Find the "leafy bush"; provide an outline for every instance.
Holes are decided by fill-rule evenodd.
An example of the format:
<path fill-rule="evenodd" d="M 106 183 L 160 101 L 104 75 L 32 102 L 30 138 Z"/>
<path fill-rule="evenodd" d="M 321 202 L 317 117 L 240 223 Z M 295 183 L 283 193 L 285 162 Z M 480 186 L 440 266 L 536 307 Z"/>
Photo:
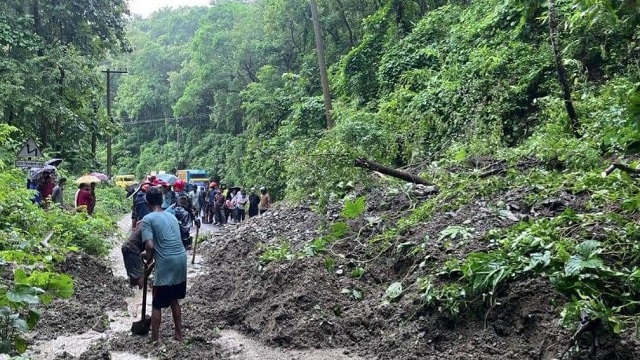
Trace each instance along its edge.
<path fill-rule="evenodd" d="M 73 295 L 73 281 L 69 276 L 55 272 L 55 263 L 64 260 L 67 253 L 74 251 L 81 251 L 98 256 L 106 255 L 111 245 L 107 238 L 114 232 L 114 222 L 112 216 L 119 215 L 129 208 L 124 205 L 124 194 L 121 189 L 100 187 L 96 190 L 98 199 L 96 216 L 90 217 L 85 213 L 66 210 L 53 206 L 46 212 L 31 201 L 34 195 L 32 191 L 25 188 L 25 174 L 20 170 L 8 165 L 15 160 L 8 154 L 3 153 L 0 162 L 0 188 L 8 190 L 0 192 L 0 262 L 3 266 L 0 271 L 5 272 L 13 270 L 13 282 L 0 280 L 0 353 L 23 353 L 26 349 L 27 343 L 24 338 L 24 334 L 35 326 L 40 316 L 39 305 L 48 304 L 54 297 L 67 298 Z M 0 123 L 0 149 L 5 147 L 10 128 Z M 7 279 L 6 273 L 0 278 Z"/>

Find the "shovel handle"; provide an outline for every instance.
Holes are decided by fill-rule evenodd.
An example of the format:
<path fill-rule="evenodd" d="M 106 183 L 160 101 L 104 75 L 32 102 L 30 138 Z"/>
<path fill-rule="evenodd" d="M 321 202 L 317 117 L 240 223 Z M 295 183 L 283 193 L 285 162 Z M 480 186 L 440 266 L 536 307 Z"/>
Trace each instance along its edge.
<path fill-rule="evenodd" d="M 148 280 L 148 276 L 146 275 L 147 269 L 148 268 L 145 264 L 143 276 L 144 277 L 143 286 L 143 293 L 141 317 L 142 321 L 146 321 L 146 306 L 147 296 Z"/>
<path fill-rule="evenodd" d="M 198 226 L 196 229 L 196 233 L 193 245 L 193 252 L 191 264 L 193 265 L 195 262 L 195 258 L 196 254 L 197 244 L 199 232 L 200 227 Z"/>

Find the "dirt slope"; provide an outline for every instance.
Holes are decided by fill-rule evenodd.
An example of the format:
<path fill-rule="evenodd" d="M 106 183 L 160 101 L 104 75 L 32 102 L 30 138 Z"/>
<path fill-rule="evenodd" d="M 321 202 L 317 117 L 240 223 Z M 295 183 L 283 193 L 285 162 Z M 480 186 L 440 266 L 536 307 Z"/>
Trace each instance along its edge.
<path fill-rule="evenodd" d="M 549 283 L 543 279 L 516 282 L 500 293 L 496 305 L 490 309 L 480 309 L 476 315 L 468 314 L 456 321 L 435 310 L 426 310 L 421 304 L 415 291 L 410 291 L 396 303 L 385 302 L 384 294 L 391 281 L 403 279 L 414 280 L 418 275 L 416 259 L 399 251 L 390 250 L 376 255 L 366 252 L 362 243 L 390 226 L 409 209 L 398 195 L 369 194 L 368 209 L 363 218 L 381 218 L 380 222 L 359 239 L 339 242 L 324 255 L 268 264 L 260 268 L 257 261 L 264 245 L 277 245 L 284 239 L 289 241 L 293 250 L 301 249 L 304 243 L 322 235 L 322 225 L 336 218 L 335 209 L 323 217 L 313 212 L 308 207 L 285 205 L 235 228 L 229 227 L 213 240 L 215 245 L 205 252 L 211 271 L 193 291 L 210 305 L 205 315 L 219 320 L 218 326 L 235 328 L 267 344 L 290 348 L 323 348 L 346 347 L 367 358 L 399 359 L 550 359 L 559 356 L 572 334 L 559 327 L 557 319 L 565 300 L 555 293 Z M 462 257 L 469 252 L 481 250 L 484 245 L 478 242 L 487 230 L 511 225 L 534 210 L 535 216 L 550 216 L 568 206 L 580 208 L 584 202 L 584 197 L 564 194 L 523 210 L 517 206 L 526 190 L 509 191 L 491 199 L 479 199 L 452 212 L 441 213 L 404 236 L 403 241 L 421 241 L 427 233 L 434 241 L 428 252 L 430 259 L 436 263 L 448 256 Z M 631 359 L 640 353 L 637 342 L 604 337 L 597 359 Z M 464 224 L 477 228 L 469 242 L 452 247 L 436 240 L 438 232 L 450 225 Z M 496 215 L 488 206 L 495 201 L 514 203 L 512 219 Z M 355 279 L 348 275 L 355 266 L 364 266 L 367 270 L 363 278 Z M 364 295 L 361 301 L 343 293 L 345 289 L 356 289 Z M 329 255 L 335 260 L 335 269 L 328 270 L 325 261 Z M 352 230 L 363 224 L 350 222 Z"/>

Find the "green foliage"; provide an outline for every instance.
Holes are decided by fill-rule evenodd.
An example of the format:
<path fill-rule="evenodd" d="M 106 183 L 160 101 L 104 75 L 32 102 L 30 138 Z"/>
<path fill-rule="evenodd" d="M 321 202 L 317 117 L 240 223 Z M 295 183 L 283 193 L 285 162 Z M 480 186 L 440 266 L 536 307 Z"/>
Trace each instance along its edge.
<path fill-rule="evenodd" d="M 90 11 L 86 11 L 86 2 L 78 0 L 59 2 L 40 1 L 26 7 L 23 1 L 7 0 L 0 3 L 0 121 L 20 128 L 22 140 L 32 137 L 37 139 L 41 147 L 48 155 L 64 158 L 69 168 L 78 172 L 91 169 L 96 165 L 91 149 L 92 134 L 102 140 L 104 135 L 113 133 L 118 127 L 109 121 L 104 110 L 98 107 L 103 96 L 103 74 L 95 70 L 110 52 L 117 52 L 130 49 L 124 33 L 125 16 L 128 12 L 125 0 L 112 0 L 93 3 Z"/>
<path fill-rule="evenodd" d="M 278 245 L 269 246 L 264 248 L 259 256 L 258 261 L 261 266 L 264 266 L 272 262 L 280 262 L 293 259 L 294 255 L 291 253 L 289 245 L 287 242 L 283 242 Z"/>
<path fill-rule="evenodd" d="M 361 278 L 365 275 L 366 271 L 364 268 L 360 267 L 355 267 L 350 274 L 351 277 L 356 279 L 360 279 Z"/>
<path fill-rule="evenodd" d="M 341 291 L 342 294 L 345 294 L 349 296 L 354 300 L 358 301 L 363 299 L 364 298 L 364 294 L 362 290 L 355 288 L 343 288 Z"/>
<path fill-rule="evenodd" d="M 480 306 L 484 303 L 491 305 L 501 288 L 513 281 L 527 277 L 544 276 L 550 279 L 556 290 L 571 300 L 566 306 L 562 315 L 564 323 L 568 325 L 580 319 L 581 314 L 600 319 L 616 333 L 622 330 L 640 310 L 636 305 L 635 297 L 640 293 L 640 287 L 636 287 L 635 280 L 627 284 L 625 279 L 635 279 L 637 272 L 632 259 L 640 259 L 640 248 L 633 240 L 639 232 L 637 224 L 627 216 L 604 212 L 579 214 L 569 209 L 555 218 L 543 218 L 515 225 L 502 231 L 493 231 L 486 237 L 490 244 L 488 251 L 468 254 L 465 259 L 448 263 L 438 272 L 458 280 L 452 284 L 434 285 L 433 279 L 427 278 L 418 281 L 423 293 L 422 298 L 425 303 L 457 316 L 464 308 Z M 625 179 L 609 180 L 581 174 L 576 189 L 586 186 L 597 192 L 599 188 L 610 188 L 613 184 L 621 192 L 636 193 L 636 187 Z M 591 239 L 594 235 L 595 224 L 605 224 L 598 241 Z M 595 197 L 593 205 L 599 204 L 601 200 Z M 614 251 L 604 252 L 605 247 Z"/>
<path fill-rule="evenodd" d="M 0 156 L 0 187 L 11 190 L 0 193 L 0 261 L 2 273 L 13 269 L 13 281 L 3 281 L 0 285 L 0 353 L 23 353 L 28 345 L 24 335 L 36 325 L 40 317 L 40 305 L 48 304 L 55 298 L 69 298 L 74 294 L 73 279 L 65 274 L 58 273 L 54 267 L 57 262 L 64 261 L 68 253 L 81 250 L 89 254 L 100 256 L 106 255 L 110 247 L 110 243 L 107 239 L 114 231 L 114 222 L 112 217 L 119 216 L 129 207 L 124 206 L 124 195 L 121 189 L 102 187 L 96 189 L 98 200 L 95 216 L 89 217 L 83 212 L 65 210 L 57 206 L 52 206 L 46 211 L 31 202 L 34 192 L 25 188 L 25 174 L 20 170 L 10 165 L 15 159 L 13 153 L 1 151 Z M 13 143 L 8 139 L 14 128 L 0 123 L 0 149 L 4 149 Z M 1 278 L 10 279 L 10 274 L 3 274 Z M 67 190 L 68 198 L 71 191 Z"/>
<path fill-rule="evenodd" d="M 73 293 L 73 281 L 69 276 L 52 272 L 33 270 L 29 276 L 24 269 L 19 268 L 14 271 L 14 287 L 0 286 L 0 353 L 10 353 L 14 350 L 19 353 L 23 353 L 27 347 L 27 342 L 24 337 L 25 333 L 35 327 L 41 315 L 38 305 L 43 304 L 48 304 L 54 296 L 62 298 L 69 298 Z"/>
<path fill-rule="evenodd" d="M 346 219 L 353 219 L 359 216 L 365 211 L 366 207 L 365 203 L 366 197 L 362 196 L 352 200 L 346 200 L 345 205 L 341 213 L 342 217 Z"/>
<path fill-rule="evenodd" d="M 399 298 L 402 295 L 403 291 L 403 287 L 401 282 L 393 282 L 387 289 L 385 293 L 385 296 L 390 300 L 395 300 Z"/>

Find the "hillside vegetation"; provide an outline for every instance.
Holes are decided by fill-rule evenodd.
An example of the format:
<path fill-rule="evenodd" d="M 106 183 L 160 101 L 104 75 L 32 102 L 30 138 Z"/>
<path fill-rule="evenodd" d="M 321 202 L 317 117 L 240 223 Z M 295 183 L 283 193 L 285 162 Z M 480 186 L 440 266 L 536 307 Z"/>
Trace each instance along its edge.
<path fill-rule="evenodd" d="M 207 9 L 162 10 L 148 19 L 132 21 L 128 33 L 134 52 L 114 62 L 131 71 L 120 80 L 116 104 L 126 129 L 117 145 L 117 169 L 140 175 L 149 170 L 191 167 L 204 168 L 230 183 L 268 185 L 280 197 L 302 198 L 312 193 L 323 196 L 337 191 L 336 184 L 364 177 L 349 165 L 360 155 L 398 167 L 440 158 L 462 158 L 468 155 L 492 155 L 506 148 L 572 168 L 596 166 L 601 155 L 614 154 L 634 148 L 637 132 L 629 107 L 638 81 L 638 9 L 635 2 L 624 1 L 614 6 L 600 1 L 561 1 L 556 4 L 560 53 L 579 122 L 577 136 L 571 131 L 551 48 L 547 1 L 424 1 L 402 0 L 376 1 L 319 1 L 337 126 L 326 131 L 308 3 L 304 0 L 274 0 L 249 2 L 222 1 Z"/>

